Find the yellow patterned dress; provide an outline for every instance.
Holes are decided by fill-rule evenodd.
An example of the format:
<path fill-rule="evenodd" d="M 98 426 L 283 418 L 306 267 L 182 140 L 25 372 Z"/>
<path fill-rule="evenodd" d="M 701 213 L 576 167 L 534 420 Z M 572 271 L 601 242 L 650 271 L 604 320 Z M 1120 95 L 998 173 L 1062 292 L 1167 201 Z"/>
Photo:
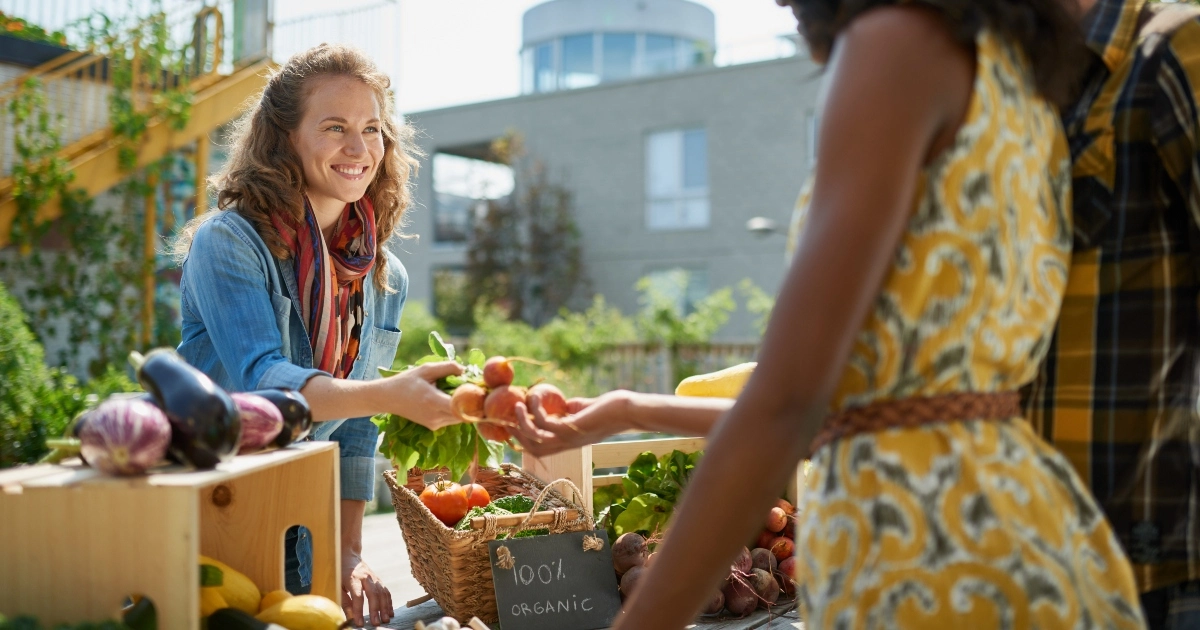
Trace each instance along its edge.
<path fill-rule="evenodd" d="M 801 600 L 808 628 L 1139 628 L 1143 624 L 1131 570 L 1099 508 L 1067 462 L 1020 418 L 938 424 L 858 435 L 833 442 L 814 454 L 797 531 L 797 566 Z M 952 147 L 923 170 L 912 215 L 884 285 L 859 335 L 831 404 L 831 412 L 883 400 L 961 392 L 1012 392 L 1033 378 L 1053 330 L 1066 283 L 1071 239 L 1069 158 L 1056 113 L 1036 95 L 1025 58 L 1000 38 L 985 31 L 977 40 L 977 73 L 969 112 Z"/>

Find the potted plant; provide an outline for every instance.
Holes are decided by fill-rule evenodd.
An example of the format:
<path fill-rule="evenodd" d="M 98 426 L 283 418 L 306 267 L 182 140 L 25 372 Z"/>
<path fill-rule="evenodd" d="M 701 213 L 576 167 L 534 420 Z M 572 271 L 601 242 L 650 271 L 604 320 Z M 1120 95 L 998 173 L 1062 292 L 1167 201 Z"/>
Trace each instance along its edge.
<path fill-rule="evenodd" d="M 0 12 L 0 62 L 32 67 L 53 59 L 69 51 L 65 34 L 60 31 L 48 31 L 23 19 Z"/>

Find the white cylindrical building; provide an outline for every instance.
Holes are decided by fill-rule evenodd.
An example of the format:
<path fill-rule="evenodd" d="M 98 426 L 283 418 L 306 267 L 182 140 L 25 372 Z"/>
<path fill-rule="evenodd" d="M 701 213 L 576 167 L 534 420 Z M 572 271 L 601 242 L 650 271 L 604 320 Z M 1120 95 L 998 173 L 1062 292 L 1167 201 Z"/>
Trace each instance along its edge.
<path fill-rule="evenodd" d="M 545 92 L 591 86 L 599 83 L 674 72 L 712 64 L 715 47 L 715 17 L 708 8 L 686 0 L 552 0 L 528 9 L 523 19 L 522 70 L 522 94 Z"/>

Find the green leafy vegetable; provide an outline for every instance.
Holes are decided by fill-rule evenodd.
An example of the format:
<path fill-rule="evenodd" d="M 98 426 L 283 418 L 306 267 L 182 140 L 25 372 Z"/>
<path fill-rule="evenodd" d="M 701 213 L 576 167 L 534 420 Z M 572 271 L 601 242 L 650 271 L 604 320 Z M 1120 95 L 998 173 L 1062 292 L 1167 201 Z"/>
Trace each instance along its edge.
<path fill-rule="evenodd" d="M 702 452 L 686 453 L 676 450 L 659 458 L 650 452 L 643 452 L 630 464 L 620 486 L 606 487 L 596 505 L 606 504 L 598 519 L 604 523 L 612 541 L 625 532 L 636 532 L 649 536 L 661 531 L 666 525 L 693 472 L 702 456 Z"/>
<path fill-rule="evenodd" d="M 494 505 L 507 511 L 512 514 L 518 514 L 527 513 L 533 508 L 533 499 L 525 495 L 517 494 L 495 499 L 490 505 Z"/>
<path fill-rule="evenodd" d="M 391 414 L 382 414 L 372 418 L 383 437 L 379 451 L 391 460 L 397 470 L 406 471 L 415 467 L 426 470 L 444 467 L 449 469 L 451 478 L 458 480 L 473 462 L 499 461 L 503 451 L 502 444 L 491 442 L 482 437 L 474 425 L 465 423 L 450 426 L 434 431 L 402 417 Z M 459 386 L 467 382 L 483 385 L 482 368 L 485 358 L 483 352 L 473 349 L 467 353 L 466 362 L 456 353 L 453 345 L 444 342 L 440 334 L 435 331 L 430 333 L 429 342 L 432 354 L 421 358 L 413 366 L 433 362 L 454 360 L 465 366 L 463 374 L 440 379 L 436 386 L 450 394 Z M 381 368 L 380 373 L 384 378 L 400 372 Z"/>

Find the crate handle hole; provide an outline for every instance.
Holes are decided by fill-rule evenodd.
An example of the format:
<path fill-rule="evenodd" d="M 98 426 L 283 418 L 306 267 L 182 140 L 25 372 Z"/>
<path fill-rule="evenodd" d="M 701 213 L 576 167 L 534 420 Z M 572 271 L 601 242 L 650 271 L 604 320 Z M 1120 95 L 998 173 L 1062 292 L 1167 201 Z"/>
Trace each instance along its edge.
<path fill-rule="evenodd" d="M 284 588 L 293 595 L 310 594 L 311 585 L 302 585 L 299 581 L 300 573 L 305 572 L 302 563 L 302 555 L 297 548 L 302 546 L 308 548 L 306 554 L 308 562 L 307 572 L 311 579 L 312 571 L 312 545 L 311 532 L 301 524 L 295 524 L 285 529 L 282 539 L 283 553 L 283 563 L 282 568 Z"/>
<path fill-rule="evenodd" d="M 121 602 L 121 619 L 125 626 L 132 630 L 158 630 L 156 607 L 152 599 L 142 593 L 136 593 L 128 596 Z"/>

